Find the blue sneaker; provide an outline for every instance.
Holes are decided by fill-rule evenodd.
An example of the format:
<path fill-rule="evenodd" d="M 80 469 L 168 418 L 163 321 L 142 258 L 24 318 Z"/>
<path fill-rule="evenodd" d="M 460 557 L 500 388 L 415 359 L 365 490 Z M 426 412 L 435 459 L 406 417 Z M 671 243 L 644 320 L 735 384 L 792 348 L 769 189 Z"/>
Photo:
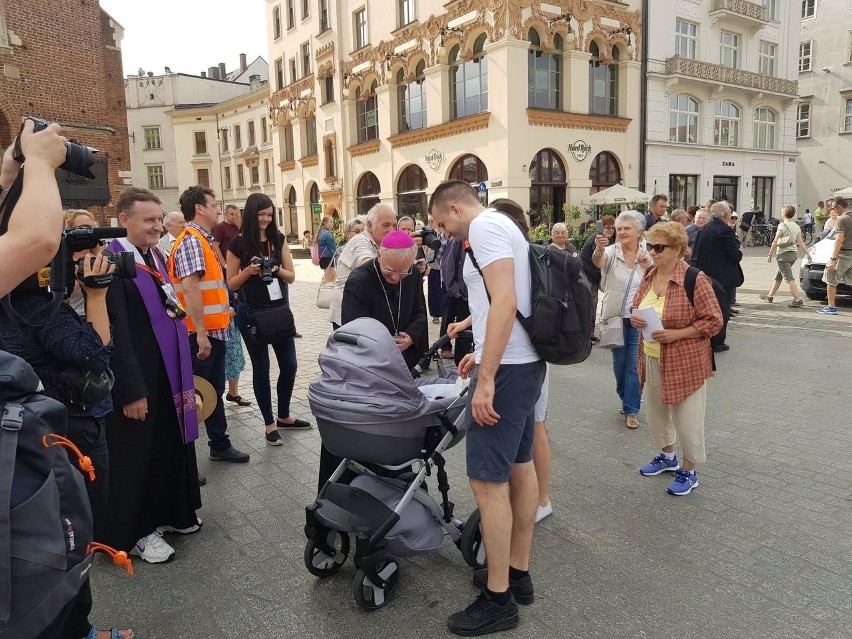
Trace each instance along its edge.
<path fill-rule="evenodd" d="M 660 453 L 650 462 L 641 467 L 639 471 L 642 476 L 655 476 L 665 472 L 675 472 L 680 469 L 680 465 L 676 455 L 672 460 L 668 460 L 663 453 Z"/>
<path fill-rule="evenodd" d="M 675 479 L 672 482 L 667 489 L 667 493 L 674 495 L 688 495 L 692 490 L 698 486 L 698 479 L 696 473 L 680 469 L 676 473 Z"/>
<path fill-rule="evenodd" d="M 820 314 L 835 315 L 837 314 L 837 308 L 832 306 L 826 305 L 816 310 L 816 313 Z"/>

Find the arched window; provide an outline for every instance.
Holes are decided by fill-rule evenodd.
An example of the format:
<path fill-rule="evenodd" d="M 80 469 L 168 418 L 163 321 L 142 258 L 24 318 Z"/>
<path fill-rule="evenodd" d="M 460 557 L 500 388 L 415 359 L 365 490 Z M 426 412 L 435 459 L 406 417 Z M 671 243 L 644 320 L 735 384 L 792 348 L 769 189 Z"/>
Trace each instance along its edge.
<path fill-rule="evenodd" d="M 376 89 L 376 82 L 373 82 L 367 92 L 362 92 L 361 86 L 356 89 L 356 109 L 358 138 L 358 143 L 361 143 L 378 139 L 378 123 Z"/>
<path fill-rule="evenodd" d="M 317 237 L 317 233 L 320 226 L 322 215 L 321 203 L 319 189 L 315 181 L 311 186 L 309 193 L 309 200 L 311 227 L 314 238 Z"/>
<path fill-rule="evenodd" d="M 530 44 L 528 55 L 528 106 L 532 108 L 562 109 L 561 79 L 562 75 L 562 37 L 558 34 L 554 35 L 553 53 L 545 53 L 541 47 L 539 33 L 534 29 L 530 29 L 528 37 Z"/>
<path fill-rule="evenodd" d="M 296 190 L 295 188 L 291 186 L 287 199 L 289 214 L 289 228 L 288 230 L 290 235 L 297 235 L 299 226 L 298 223 L 298 214 Z"/>
<path fill-rule="evenodd" d="M 543 215 L 545 212 L 544 205 L 552 206 L 552 212 L 548 221 L 552 222 L 563 221 L 562 206 L 565 201 L 567 180 L 564 166 L 561 159 L 553 149 L 546 148 L 539 151 L 530 163 L 529 171 L 530 177 L 530 208 L 537 213 L 533 217 L 533 223 L 544 223 Z"/>
<path fill-rule="evenodd" d="M 454 46 L 449 55 L 451 97 L 451 115 L 453 119 L 468 116 L 487 111 L 488 105 L 487 59 L 484 52 L 486 35 L 482 34 L 476 39 L 473 49 L 473 58 L 466 62 L 461 59 L 459 45 Z"/>
<path fill-rule="evenodd" d="M 619 53 L 617 46 L 612 48 L 613 58 L 612 63 L 607 64 L 601 61 L 599 49 L 596 42 L 592 42 L 589 50 L 592 57 L 589 62 L 589 113 L 614 116 L 618 114 L 618 68 L 616 63 L 618 59 Z"/>
<path fill-rule="evenodd" d="M 409 216 L 416 219 L 425 219 L 427 212 L 427 201 L 426 190 L 428 185 L 426 176 L 423 170 L 417 165 L 410 165 L 404 169 L 399 178 L 397 185 L 397 214 L 401 216 Z"/>
<path fill-rule="evenodd" d="M 777 115 L 774 111 L 766 107 L 758 107 L 754 112 L 753 146 L 757 149 L 762 149 L 771 150 L 775 149 Z"/>
<path fill-rule="evenodd" d="M 722 100 L 716 103 L 714 113 L 714 145 L 734 147 L 739 145 L 739 140 L 740 110 L 736 105 L 729 101 Z"/>
<path fill-rule="evenodd" d="M 398 94 L 399 128 L 400 133 L 425 127 L 427 122 L 426 99 L 425 70 L 425 61 L 421 60 L 416 66 L 415 77 L 411 83 L 404 83 L 404 70 L 400 69 L 397 75 Z"/>
<path fill-rule="evenodd" d="M 366 172 L 360 179 L 357 185 L 356 193 L 357 209 L 357 215 L 366 214 L 374 205 L 379 203 L 380 184 L 377 177 L 371 172 Z"/>
<path fill-rule="evenodd" d="M 463 181 L 473 185 L 477 185 L 488 180 L 488 173 L 487 168 L 483 162 L 476 156 L 471 154 L 467 154 L 460 157 L 454 164 L 449 173 L 449 178 Z"/>
<path fill-rule="evenodd" d="M 324 140 L 325 178 L 332 178 L 337 177 L 336 166 L 334 138 L 330 137 Z"/>
<path fill-rule="evenodd" d="M 592 183 L 591 193 L 593 194 L 619 183 L 621 179 L 620 169 L 617 161 L 614 155 L 608 152 L 601 152 L 593 158 L 589 174 L 589 178 Z"/>
<path fill-rule="evenodd" d="M 697 101 L 688 95 L 671 95 L 669 109 L 669 142 L 677 142 L 696 143 L 698 139 L 699 106 Z"/>

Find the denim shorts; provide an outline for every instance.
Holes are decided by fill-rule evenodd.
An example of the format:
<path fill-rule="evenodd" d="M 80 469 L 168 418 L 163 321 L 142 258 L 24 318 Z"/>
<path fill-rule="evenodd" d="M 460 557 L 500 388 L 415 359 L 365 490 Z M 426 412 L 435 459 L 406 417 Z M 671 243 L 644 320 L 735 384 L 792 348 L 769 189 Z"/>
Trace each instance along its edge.
<path fill-rule="evenodd" d="M 471 416 L 470 403 L 477 385 L 478 367 L 473 374 L 469 391 L 466 446 L 467 473 L 469 478 L 498 483 L 507 483 L 513 464 L 529 462 L 532 458 L 534 430 L 534 409 L 541 390 L 545 372 L 545 361 L 538 361 L 524 364 L 500 365 L 496 374 L 493 408 L 500 416 L 498 423 L 492 426 L 483 426 L 476 423 Z"/>

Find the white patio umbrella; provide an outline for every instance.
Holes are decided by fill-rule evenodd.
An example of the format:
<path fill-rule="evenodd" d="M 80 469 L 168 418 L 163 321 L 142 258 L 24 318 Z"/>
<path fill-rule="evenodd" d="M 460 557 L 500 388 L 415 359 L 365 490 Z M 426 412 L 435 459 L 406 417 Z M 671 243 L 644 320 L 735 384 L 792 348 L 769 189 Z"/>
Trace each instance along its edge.
<path fill-rule="evenodd" d="M 640 191 L 626 187 L 620 184 L 615 185 L 588 197 L 583 200 L 583 204 L 604 205 L 618 204 L 624 205 L 650 202 L 651 196 Z"/>

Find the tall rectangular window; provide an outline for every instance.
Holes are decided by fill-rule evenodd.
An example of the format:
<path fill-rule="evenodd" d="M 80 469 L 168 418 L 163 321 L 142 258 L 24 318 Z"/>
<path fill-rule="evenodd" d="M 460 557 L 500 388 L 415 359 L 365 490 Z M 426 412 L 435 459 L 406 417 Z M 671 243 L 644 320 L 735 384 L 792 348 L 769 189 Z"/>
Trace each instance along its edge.
<path fill-rule="evenodd" d="M 673 174 L 669 176 L 669 204 L 675 208 L 681 208 L 685 209 L 698 203 L 698 175 L 675 175 Z"/>
<path fill-rule="evenodd" d="M 740 64 L 739 47 L 740 35 L 726 31 L 721 31 L 721 38 L 720 63 L 723 67 L 733 68 L 739 68 Z"/>
<path fill-rule="evenodd" d="M 778 20 L 778 0 L 763 0 L 763 4 L 765 8 L 765 15 L 766 19 L 771 20 Z"/>
<path fill-rule="evenodd" d="M 289 61 L 290 83 L 296 82 L 298 78 L 297 75 L 297 64 L 295 58 L 291 58 Z"/>
<path fill-rule="evenodd" d="M 228 128 L 224 128 L 220 130 L 221 148 L 222 153 L 226 153 L 229 151 Z"/>
<path fill-rule="evenodd" d="M 813 18 L 815 15 L 815 10 L 816 0 L 802 0 L 801 7 L 801 19 Z"/>
<path fill-rule="evenodd" d="M 796 137 L 799 138 L 803 138 L 810 137 L 810 103 L 806 103 L 798 105 L 797 112 Z"/>
<path fill-rule="evenodd" d="M 227 191 L 232 189 L 232 185 L 231 166 L 225 166 L 223 170 L 224 172 L 224 187 Z"/>
<path fill-rule="evenodd" d="M 284 161 L 293 161 L 295 158 L 295 148 L 293 134 L 293 129 L 291 124 L 286 124 L 283 131 L 284 135 Z"/>
<path fill-rule="evenodd" d="M 303 77 L 308 77 L 311 73 L 311 66 L 310 43 L 303 43 L 301 47 L 302 59 L 303 73 Z"/>
<path fill-rule="evenodd" d="M 154 127 L 143 127 L 144 143 L 144 150 L 158 150 L 162 149 L 160 135 L 160 126 Z"/>
<path fill-rule="evenodd" d="M 760 41 L 759 46 L 759 73 L 769 76 L 775 76 L 775 65 L 777 46 L 773 43 L 765 41 Z"/>
<path fill-rule="evenodd" d="M 698 39 L 697 32 L 697 24 L 681 19 L 676 19 L 676 32 L 675 55 L 688 59 L 696 59 L 697 55 L 697 43 Z"/>
<path fill-rule="evenodd" d="M 324 104 L 334 101 L 334 77 L 330 75 L 324 78 L 323 85 L 324 85 L 323 98 L 324 98 L 323 103 Z"/>
<path fill-rule="evenodd" d="M 283 63 L 283 59 L 278 58 L 275 62 L 275 72 L 276 90 L 282 89 L 285 85 L 284 70 Z"/>
<path fill-rule="evenodd" d="M 148 188 L 152 190 L 160 189 L 164 189 L 164 170 L 163 165 L 147 165 L 147 172 Z"/>
<path fill-rule="evenodd" d="M 264 178 L 264 183 L 267 184 L 271 183 L 270 176 L 271 178 L 270 167 L 270 162 L 268 158 L 263 159 L 264 174 L 263 172 Z"/>
<path fill-rule="evenodd" d="M 398 12 L 398 27 L 404 26 L 414 21 L 415 18 L 414 13 L 414 0 L 397 0 Z"/>
<path fill-rule="evenodd" d="M 844 127 L 843 131 L 848 133 L 852 131 L 852 98 L 845 98 L 845 104 Z"/>
<path fill-rule="evenodd" d="M 255 165 L 250 167 L 250 183 L 253 185 L 260 183 L 259 171 L 259 167 Z"/>
<path fill-rule="evenodd" d="M 302 5 L 301 9 L 302 13 L 302 21 L 308 18 L 310 14 L 310 0 L 302 0 Z"/>
<path fill-rule="evenodd" d="M 206 132 L 202 131 L 197 131 L 194 133 L 194 137 L 195 155 L 202 155 L 207 154 Z"/>
<path fill-rule="evenodd" d="M 248 140 L 248 145 L 252 146 L 256 145 L 256 140 L 255 121 L 251 120 L 247 122 Z"/>
<path fill-rule="evenodd" d="M 280 6 L 276 6 L 273 10 L 273 19 L 274 35 L 274 39 L 280 38 L 282 33 L 281 14 Z"/>
<path fill-rule="evenodd" d="M 798 68 L 799 72 L 806 72 L 812 70 L 813 41 L 800 42 L 799 51 L 799 61 Z"/>
<path fill-rule="evenodd" d="M 318 153 L 316 124 L 316 118 L 310 118 L 305 120 L 304 124 L 305 128 L 306 156 L 316 156 Z"/>
<path fill-rule="evenodd" d="M 234 146 L 235 150 L 242 149 L 241 130 L 239 125 L 234 125 Z"/>
<path fill-rule="evenodd" d="M 209 188 L 210 184 L 209 177 L 209 169 L 205 168 L 200 168 L 196 170 L 196 183 L 200 186 Z"/>
<path fill-rule="evenodd" d="M 319 0 L 320 28 L 320 33 L 330 28 L 329 19 L 329 15 L 328 0 Z"/>
<path fill-rule="evenodd" d="M 847 38 L 846 63 L 852 63 L 852 30 L 848 32 Z"/>
<path fill-rule="evenodd" d="M 366 8 L 362 8 L 354 12 L 353 16 L 354 26 L 354 41 L 356 50 L 362 48 L 368 44 L 367 22 L 366 13 Z"/>
<path fill-rule="evenodd" d="M 239 188 L 245 188 L 245 179 L 244 175 L 243 164 L 237 164 L 236 168 L 237 178 L 237 184 Z"/>
<path fill-rule="evenodd" d="M 287 6 L 287 29 L 293 29 L 295 25 L 295 8 L 294 6 L 295 0 L 286 0 Z"/>
<path fill-rule="evenodd" d="M 267 119 L 265 116 L 260 119 L 261 140 L 261 144 L 267 143 L 268 139 L 268 132 Z"/>

